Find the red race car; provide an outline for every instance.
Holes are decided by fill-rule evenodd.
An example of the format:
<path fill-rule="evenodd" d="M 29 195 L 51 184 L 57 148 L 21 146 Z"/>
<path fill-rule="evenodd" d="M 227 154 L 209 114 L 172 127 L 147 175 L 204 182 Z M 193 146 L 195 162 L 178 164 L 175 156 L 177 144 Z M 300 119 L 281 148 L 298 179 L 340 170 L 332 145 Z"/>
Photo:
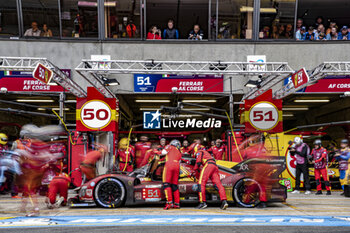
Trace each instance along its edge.
<path fill-rule="evenodd" d="M 76 197 L 69 199 L 70 207 L 87 206 L 98 206 L 108 208 L 115 208 L 117 207 L 151 203 L 165 203 L 165 196 L 162 183 L 162 174 L 165 164 L 154 160 L 152 162 L 130 173 L 119 173 L 102 175 L 93 179 L 81 186 Z M 261 185 L 254 177 L 252 171 L 253 167 L 263 163 L 269 165 L 270 170 L 263 173 L 268 174 L 269 184 L 271 184 L 266 192 L 268 197 L 268 202 L 284 202 L 287 197 L 286 187 L 282 186 L 279 182 L 279 176 L 285 168 L 285 159 L 273 156 L 262 159 L 256 158 L 246 160 L 240 163 L 236 163 L 224 161 L 216 161 L 219 168 L 221 181 L 227 194 L 228 202 L 235 203 L 241 207 L 256 207 L 260 202 L 259 198 L 261 190 Z M 180 190 L 181 203 L 189 202 L 198 203 L 198 187 L 196 178 L 190 176 L 193 170 L 195 159 L 183 157 L 183 160 L 180 165 L 179 192 Z M 207 202 L 220 202 L 219 193 L 209 179 L 206 189 Z"/>

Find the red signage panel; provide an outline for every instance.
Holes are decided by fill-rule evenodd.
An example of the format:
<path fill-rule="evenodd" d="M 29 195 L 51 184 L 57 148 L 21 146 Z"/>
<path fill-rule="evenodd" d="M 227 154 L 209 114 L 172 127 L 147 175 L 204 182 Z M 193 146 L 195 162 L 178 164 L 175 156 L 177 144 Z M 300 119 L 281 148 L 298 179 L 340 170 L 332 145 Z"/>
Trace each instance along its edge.
<path fill-rule="evenodd" d="M 250 133 L 261 131 L 262 132 L 277 133 L 283 131 L 282 110 L 282 100 L 278 99 L 272 99 L 272 89 L 263 94 L 258 97 L 254 99 L 245 100 L 245 110 L 243 119 L 245 126 L 245 132 Z"/>
<path fill-rule="evenodd" d="M 305 84 L 309 81 L 309 77 L 307 72 L 306 72 L 305 68 L 303 68 L 301 69 L 292 75 L 292 81 L 295 88 L 297 88 Z"/>
<path fill-rule="evenodd" d="M 36 67 L 33 72 L 33 77 L 38 80 L 45 84 L 48 84 L 50 81 L 53 75 L 53 72 L 49 69 L 43 65 L 39 63 Z"/>
<path fill-rule="evenodd" d="M 0 87 L 6 87 L 8 92 L 63 92 L 64 88 L 58 85 L 52 84 L 49 85 L 45 84 L 38 80 L 33 78 L 32 73 L 33 72 L 19 71 L 0 71 Z M 70 70 L 61 70 L 66 73 L 69 78 L 70 76 Z"/>

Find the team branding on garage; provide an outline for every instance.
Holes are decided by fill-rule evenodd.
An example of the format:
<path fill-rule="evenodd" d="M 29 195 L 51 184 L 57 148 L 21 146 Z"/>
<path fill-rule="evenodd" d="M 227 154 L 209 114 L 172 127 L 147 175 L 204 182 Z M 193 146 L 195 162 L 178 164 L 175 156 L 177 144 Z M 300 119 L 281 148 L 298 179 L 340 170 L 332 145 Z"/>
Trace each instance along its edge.
<path fill-rule="evenodd" d="M 221 120 L 218 120 L 214 118 L 210 118 L 206 120 L 201 120 L 194 118 L 188 118 L 185 120 L 177 120 L 169 118 L 161 118 L 161 114 L 158 109 L 157 111 L 147 111 L 143 112 L 143 128 L 146 129 L 151 129 L 172 128 L 220 128 L 222 124 Z"/>
<path fill-rule="evenodd" d="M 159 225 L 232 225 L 253 225 L 296 226 L 350 226 L 350 218 L 346 216 L 265 216 L 258 215 L 252 216 L 213 215 L 186 215 L 182 216 L 166 215 L 151 215 L 147 216 L 143 215 L 128 215 L 106 216 L 102 215 L 94 216 L 54 216 L 32 217 L 20 217 L 0 219 L 0 228 L 7 227 L 19 228 L 28 227 L 44 227 L 81 226 L 112 226 Z"/>

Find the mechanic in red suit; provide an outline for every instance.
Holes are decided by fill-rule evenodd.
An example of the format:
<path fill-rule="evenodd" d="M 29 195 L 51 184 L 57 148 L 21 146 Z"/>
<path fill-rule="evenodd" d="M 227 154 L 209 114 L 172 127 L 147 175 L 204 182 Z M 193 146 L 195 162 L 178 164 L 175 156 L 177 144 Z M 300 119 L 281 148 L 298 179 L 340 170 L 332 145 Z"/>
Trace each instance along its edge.
<path fill-rule="evenodd" d="M 182 146 L 180 150 L 183 155 L 190 155 L 190 151 L 191 153 L 188 140 L 184 140 L 182 144 Z"/>
<path fill-rule="evenodd" d="M 156 143 L 152 143 L 151 149 L 147 150 L 144 158 L 140 166 L 142 167 L 143 166 L 147 164 L 151 161 L 153 160 L 156 155 L 160 155 L 161 153 L 162 152 L 158 150 L 158 146 L 160 146 Z"/>
<path fill-rule="evenodd" d="M 116 160 L 118 160 L 119 167 L 119 171 L 133 172 L 133 169 L 134 153 L 132 147 L 131 149 L 130 144 L 128 148 L 128 139 L 126 138 L 122 138 L 119 142 L 119 147 L 117 151 L 117 156 Z"/>
<path fill-rule="evenodd" d="M 210 180 L 215 184 L 219 191 L 220 198 L 222 203 L 221 205 L 221 209 L 225 210 L 228 206 L 225 190 L 220 180 L 219 171 L 217 166 L 215 160 L 209 152 L 203 150 L 199 150 L 196 154 L 196 163 L 194 169 L 194 171 L 199 171 L 201 166 L 203 166 L 203 167 L 200 174 L 199 181 L 199 197 L 200 203 L 197 208 L 199 209 L 203 209 L 207 208 L 206 199 L 206 186 L 208 179 L 212 179 Z"/>
<path fill-rule="evenodd" d="M 85 158 L 81 164 L 80 163 L 80 168 L 83 174 L 85 174 L 87 180 L 90 180 L 96 177 L 96 163 L 101 159 L 102 159 L 105 153 L 106 151 L 107 153 L 107 147 L 103 145 L 99 144 L 100 145 L 95 145 L 96 150 L 90 151 L 90 152 L 86 154 Z"/>
<path fill-rule="evenodd" d="M 171 208 L 180 209 L 180 194 L 178 188 L 178 183 L 180 168 L 180 161 L 182 156 L 180 151 L 181 143 L 177 140 L 172 140 L 166 148 L 162 150 L 162 155 L 165 155 L 165 164 L 163 172 L 163 186 L 167 202 L 164 210 L 167 210 Z"/>
<path fill-rule="evenodd" d="M 160 143 L 157 148 L 160 152 L 161 151 L 166 147 L 166 139 L 165 138 L 161 138 L 160 141 Z"/>
<path fill-rule="evenodd" d="M 56 208 L 58 208 L 61 204 L 65 206 L 67 202 L 68 192 L 68 188 L 70 184 L 71 180 L 69 176 L 65 173 L 61 173 L 59 174 L 53 178 L 49 185 L 48 196 L 48 200 L 49 198 L 47 205 L 49 209 Z M 56 203 L 56 195 L 59 194 L 61 198 L 59 198 Z"/>
<path fill-rule="evenodd" d="M 206 148 L 201 144 L 201 142 L 202 144 L 201 139 L 195 139 L 193 143 L 189 146 L 189 150 L 192 156 L 193 157 L 195 158 L 196 153 L 200 150 L 206 150 Z"/>
<path fill-rule="evenodd" d="M 140 166 L 146 153 L 146 151 L 150 149 L 151 148 L 151 144 L 152 143 L 148 142 L 148 137 L 144 135 L 143 134 L 140 138 L 140 142 L 137 142 L 135 145 L 136 154 L 135 163 L 135 167 L 137 168 L 142 167 Z"/>
<path fill-rule="evenodd" d="M 224 155 L 226 151 L 226 149 L 225 145 L 222 144 L 222 140 L 218 139 L 215 141 L 215 145 L 211 147 L 208 151 L 208 152 L 212 153 L 212 154 L 216 161 L 217 160 L 224 160 Z"/>
<path fill-rule="evenodd" d="M 327 195 L 331 195 L 330 183 L 328 178 L 327 163 L 328 162 L 327 151 L 326 149 L 322 147 L 322 143 L 321 140 L 317 139 L 314 142 L 314 148 L 311 153 L 311 154 L 313 158 L 314 170 L 315 178 L 317 186 L 317 190 L 316 195 L 322 195 L 322 191 L 321 174 L 325 184 L 327 192 Z"/>

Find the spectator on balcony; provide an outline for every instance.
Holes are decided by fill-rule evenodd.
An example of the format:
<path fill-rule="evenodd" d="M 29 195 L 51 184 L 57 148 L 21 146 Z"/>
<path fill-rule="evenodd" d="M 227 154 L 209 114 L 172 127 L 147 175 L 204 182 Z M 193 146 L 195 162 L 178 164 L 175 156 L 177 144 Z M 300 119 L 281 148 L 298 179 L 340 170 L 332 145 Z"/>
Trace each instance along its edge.
<path fill-rule="evenodd" d="M 168 28 L 164 29 L 163 34 L 163 39 L 179 39 L 179 34 L 178 30 L 174 28 L 174 21 L 171 19 L 169 19 L 167 26 L 167 27 Z"/>
<path fill-rule="evenodd" d="M 48 28 L 47 24 L 43 24 L 43 30 L 41 32 L 41 37 L 51 37 L 53 36 L 52 31 Z"/>
<path fill-rule="evenodd" d="M 307 27 L 303 26 L 296 32 L 296 40 L 299 41 L 305 40 L 306 28 Z"/>
<path fill-rule="evenodd" d="M 272 27 L 272 31 L 271 38 L 274 39 L 279 39 L 279 34 L 280 36 L 279 29 L 277 26 L 278 25 L 273 25 Z"/>
<path fill-rule="evenodd" d="M 343 26 L 341 30 L 338 35 L 338 40 L 350 40 L 350 34 L 348 30 L 348 27 L 347 26 Z"/>
<path fill-rule="evenodd" d="M 287 39 L 292 39 L 293 37 L 293 25 L 291 24 L 287 24 L 286 27 L 285 32 L 285 36 L 283 36 Z"/>
<path fill-rule="evenodd" d="M 299 18 L 298 18 L 296 27 L 296 31 L 298 31 L 302 28 L 300 27 L 303 27 L 303 19 Z"/>
<path fill-rule="evenodd" d="M 264 26 L 262 30 L 260 31 L 259 36 L 260 39 L 269 39 L 270 37 L 270 27 L 268 26 Z"/>
<path fill-rule="evenodd" d="M 330 23 L 325 33 L 327 35 L 331 33 L 333 27 L 337 29 L 335 30 L 338 30 L 338 27 L 335 22 L 330 22 Z"/>
<path fill-rule="evenodd" d="M 128 25 L 127 23 L 126 28 L 126 33 L 129 39 L 130 38 L 136 38 L 137 36 L 137 28 L 136 26 L 130 18 Z"/>
<path fill-rule="evenodd" d="M 285 29 L 284 25 L 280 24 L 282 25 L 279 25 L 278 32 L 279 38 L 284 38 L 285 30 Z"/>
<path fill-rule="evenodd" d="M 308 40 L 312 41 L 316 39 L 315 36 L 314 27 L 310 26 L 308 30 L 305 34 L 305 40 Z"/>
<path fill-rule="evenodd" d="M 154 25 L 153 27 L 152 25 L 147 35 L 147 39 L 150 40 L 161 40 L 161 33 L 160 29 L 156 28 L 158 27 Z"/>
<path fill-rule="evenodd" d="M 321 24 L 316 28 L 318 29 L 314 31 L 315 33 L 315 40 L 318 40 L 318 37 L 320 33 L 326 34 L 325 33 L 325 28 L 323 24 Z"/>
<path fill-rule="evenodd" d="M 331 33 L 327 34 L 326 39 L 329 40 L 338 40 L 338 35 L 337 28 L 335 27 L 333 27 L 330 32 Z"/>
<path fill-rule="evenodd" d="M 327 39 L 324 32 L 320 32 L 317 37 L 316 40 L 318 40 L 322 41 L 327 40 Z"/>
<path fill-rule="evenodd" d="M 316 28 L 321 24 L 323 24 L 323 20 L 324 21 L 322 16 L 319 16 L 315 19 L 315 23 L 314 28 Z"/>
<path fill-rule="evenodd" d="M 31 28 L 26 30 L 25 34 L 24 35 L 24 36 L 39 37 L 41 33 L 41 31 L 39 30 L 37 22 L 33 21 L 31 24 Z"/>
<path fill-rule="evenodd" d="M 201 30 L 199 25 L 197 23 L 195 26 L 194 24 L 194 28 L 190 33 L 188 39 L 193 40 L 202 40 L 203 38 L 203 31 Z"/>

